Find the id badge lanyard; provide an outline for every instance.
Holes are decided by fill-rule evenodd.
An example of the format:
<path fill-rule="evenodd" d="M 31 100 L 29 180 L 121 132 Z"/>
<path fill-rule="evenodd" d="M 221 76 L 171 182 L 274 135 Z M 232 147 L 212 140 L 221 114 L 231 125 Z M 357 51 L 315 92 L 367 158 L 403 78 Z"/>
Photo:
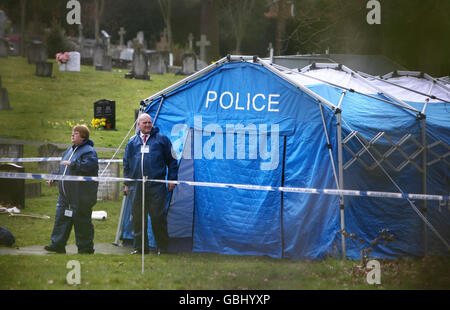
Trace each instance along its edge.
<path fill-rule="evenodd" d="M 65 211 L 65 215 L 69 217 L 73 216 L 72 215 L 72 211 L 70 205 L 70 201 L 69 204 L 68 210 Z M 68 159 L 66 160 L 70 161 L 78 147 L 77 145 L 72 151 Z M 66 194 L 64 184 L 64 180 L 61 180 L 62 184 L 62 189 L 65 197 L 68 198 Z M 68 166 L 69 165 L 65 165 L 64 171 L 63 173 L 63 177 L 65 176 Z"/>

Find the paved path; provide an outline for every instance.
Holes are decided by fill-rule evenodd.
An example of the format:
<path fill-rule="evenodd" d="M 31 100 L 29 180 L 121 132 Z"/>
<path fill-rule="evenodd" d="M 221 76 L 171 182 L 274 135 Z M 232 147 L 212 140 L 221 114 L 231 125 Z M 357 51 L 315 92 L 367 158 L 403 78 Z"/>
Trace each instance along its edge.
<path fill-rule="evenodd" d="M 31 145 L 40 146 L 44 144 L 52 144 L 57 146 L 61 148 L 67 148 L 73 144 L 52 143 L 50 142 L 37 142 L 22 140 L 16 139 L 0 138 L 0 144 L 18 144 Z M 96 147 L 95 148 L 96 151 L 109 152 L 109 151 L 114 152 L 116 151 L 116 148 Z M 124 152 L 124 149 L 120 149 L 119 152 Z"/>
<path fill-rule="evenodd" d="M 46 251 L 43 244 L 38 246 L 16 247 L 0 247 L 0 255 L 58 255 L 55 253 Z M 117 246 L 110 244 L 94 244 L 95 254 L 109 254 L 124 255 L 128 254 L 132 251 L 132 247 L 122 246 Z M 67 254 L 77 254 L 78 252 L 76 245 L 67 245 L 66 250 Z"/>

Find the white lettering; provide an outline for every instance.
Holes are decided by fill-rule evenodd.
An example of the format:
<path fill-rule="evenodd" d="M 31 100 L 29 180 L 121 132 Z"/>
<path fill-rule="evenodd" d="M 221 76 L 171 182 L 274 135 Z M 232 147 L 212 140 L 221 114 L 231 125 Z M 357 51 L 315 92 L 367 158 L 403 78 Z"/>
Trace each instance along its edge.
<path fill-rule="evenodd" d="M 224 109 L 229 109 L 233 104 L 233 94 L 232 96 L 231 92 L 225 91 L 227 92 L 222 93 L 220 97 L 219 102 L 220 106 Z M 227 95 L 230 97 L 230 102 L 228 106 L 224 106 L 223 103 L 223 98 L 226 94 Z"/>
<path fill-rule="evenodd" d="M 215 101 L 217 98 L 217 92 L 213 91 L 208 91 L 207 94 L 206 104 L 206 108 L 210 107 L 209 106 L 209 102 Z M 212 99 L 210 96 L 210 94 L 214 95 Z"/>
<path fill-rule="evenodd" d="M 263 105 L 260 109 L 256 108 L 255 103 L 257 97 L 263 97 L 264 100 L 265 98 L 266 97 L 262 94 L 258 94 L 254 96 L 253 99 L 252 103 L 253 107 L 254 110 L 257 111 L 262 111 L 265 107 L 265 105 Z"/>
<path fill-rule="evenodd" d="M 67 2 L 66 7 L 68 9 L 72 9 L 67 14 L 66 19 L 67 23 L 71 25 L 74 24 L 81 24 L 81 9 L 80 2 L 76 0 L 71 0 Z"/>
<path fill-rule="evenodd" d="M 69 285 L 78 284 L 82 283 L 81 282 L 81 269 L 80 262 L 76 260 L 69 260 L 66 266 L 67 269 L 73 269 L 67 273 L 66 280 Z"/>
<path fill-rule="evenodd" d="M 368 13 L 366 17 L 366 19 L 367 23 L 371 25 L 374 24 L 381 24 L 381 6 L 379 1 L 377 0 L 369 0 L 367 3 L 366 7 L 367 9 L 371 9 Z"/>
<path fill-rule="evenodd" d="M 372 285 L 373 284 L 381 284 L 381 270 L 380 263 L 376 260 L 371 260 L 367 263 L 366 267 L 372 269 L 367 275 L 366 278 L 367 283 Z"/>
<path fill-rule="evenodd" d="M 277 108 L 272 108 L 272 105 L 278 105 L 279 103 L 278 101 L 274 101 L 273 98 L 275 97 L 277 98 L 281 96 L 278 94 L 271 94 L 269 95 L 268 106 L 268 111 L 275 112 L 279 112 L 279 109 Z"/>
<path fill-rule="evenodd" d="M 270 112 L 279 112 L 280 94 L 270 94 L 266 95 L 261 93 L 254 94 L 246 93 L 247 101 L 246 106 L 244 102 L 240 105 L 241 93 L 237 91 L 234 95 L 232 92 L 228 91 L 222 92 L 219 96 L 216 91 L 207 91 L 206 98 L 205 107 L 209 108 L 213 102 L 219 101 L 219 105 L 222 109 L 227 110 L 233 107 L 234 104 L 234 110 L 242 111 L 246 110 L 248 111 L 253 110 L 259 112 L 266 110 Z"/>

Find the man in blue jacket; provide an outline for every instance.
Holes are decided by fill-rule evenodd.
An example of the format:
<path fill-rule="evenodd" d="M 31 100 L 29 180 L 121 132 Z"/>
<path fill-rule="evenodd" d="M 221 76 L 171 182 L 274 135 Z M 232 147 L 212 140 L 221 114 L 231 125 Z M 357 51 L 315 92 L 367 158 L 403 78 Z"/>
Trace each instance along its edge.
<path fill-rule="evenodd" d="M 153 126 L 152 120 L 149 114 L 143 112 L 138 119 L 138 125 L 140 132 L 129 139 L 125 151 L 123 159 L 123 172 L 125 178 L 142 179 L 143 174 L 149 179 L 156 179 L 165 180 L 167 171 L 167 180 L 177 180 L 177 161 L 172 155 L 172 145 L 168 137 L 160 133 L 158 128 Z M 144 222 L 144 253 L 149 253 L 149 246 L 147 229 L 148 223 L 148 213 L 150 213 L 151 223 L 153 233 L 157 246 L 158 253 L 167 251 L 169 239 L 167 228 L 167 221 L 165 211 L 167 191 L 173 191 L 175 184 L 168 184 L 167 189 L 165 183 L 150 182 L 146 182 L 145 191 Z M 131 212 L 134 242 L 134 250 L 131 254 L 142 253 L 142 182 L 134 181 L 136 182 L 124 182 L 125 190 L 132 202 Z"/>
<path fill-rule="evenodd" d="M 94 253 L 94 227 L 92 223 L 92 209 L 97 201 L 98 182 L 92 181 L 66 181 L 62 180 L 58 182 L 59 189 L 54 226 L 51 236 L 51 241 L 49 245 L 44 247 L 46 250 L 59 253 L 65 253 L 65 247 L 73 225 L 74 227 L 76 243 L 78 249 L 78 253 L 85 253 L 90 254 Z M 77 125 L 73 129 L 71 138 L 73 145 L 66 150 L 63 154 L 58 174 L 77 176 L 98 176 L 98 157 L 96 152 L 93 147 L 94 143 L 89 137 L 89 129 L 83 125 Z M 52 180 L 47 183 L 50 185 L 55 181 Z"/>

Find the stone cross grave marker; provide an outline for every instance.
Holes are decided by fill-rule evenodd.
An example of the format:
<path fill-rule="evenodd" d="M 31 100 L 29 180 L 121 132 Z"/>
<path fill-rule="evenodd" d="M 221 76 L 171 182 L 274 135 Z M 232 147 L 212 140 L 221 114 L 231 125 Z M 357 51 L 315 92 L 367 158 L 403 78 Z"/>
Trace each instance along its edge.
<path fill-rule="evenodd" d="M 125 29 L 123 28 L 125 27 L 120 27 L 120 29 L 118 33 L 120 37 L 120 40 L 119 47 L 122 48 L 124 47 L 124 36 L 126 33 Z"/>
<path fill-rule="evenodd" d="M 201 37 L 200 41 L 197 41 L 195 45 L 200 47 L 200 60 L 206 63 L 207 62 L 206 57 L 206 47 L 211 45 L 210 41 L 208 41 L 206 35 L 202 34 Z"/>

